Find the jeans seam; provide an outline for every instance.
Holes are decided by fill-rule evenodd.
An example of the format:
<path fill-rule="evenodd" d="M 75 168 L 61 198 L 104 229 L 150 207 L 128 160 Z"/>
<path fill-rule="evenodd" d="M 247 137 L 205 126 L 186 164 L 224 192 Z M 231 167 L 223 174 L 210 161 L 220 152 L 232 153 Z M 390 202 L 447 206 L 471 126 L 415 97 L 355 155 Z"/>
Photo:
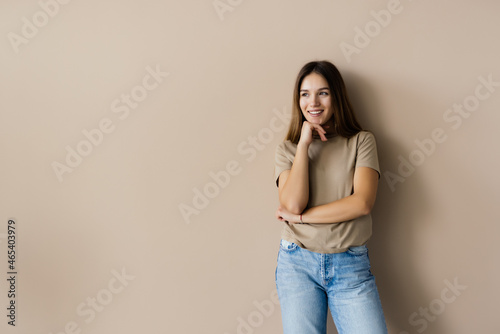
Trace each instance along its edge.
<path fill-rule="evenodd" d="M 325 286 L 326 284 L 326 278 L 325 261 L 325 254 L 321 254 L 321 274 L 322 282 Z"/>

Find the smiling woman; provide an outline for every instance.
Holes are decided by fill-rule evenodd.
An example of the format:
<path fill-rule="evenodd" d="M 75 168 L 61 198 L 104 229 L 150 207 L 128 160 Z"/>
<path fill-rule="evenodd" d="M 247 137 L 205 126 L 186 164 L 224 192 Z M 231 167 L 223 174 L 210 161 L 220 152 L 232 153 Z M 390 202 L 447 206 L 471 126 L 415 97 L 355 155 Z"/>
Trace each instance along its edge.
<path fill-rule="evenodd" d="M 280 204 L 275 217 L 284 222 L 276 270 L 276 284 L 282 312 L 284 334 L 299 333 L 325 334 L 327 313 L 330 308 L 339 334 L 387 334 L 385 320 L 374 277 L 371 272 L 366 244 L 371 235 L 371 210 L 374 205 L 380 172 L 375 139 L 372 133 L 363 130 L 356 119 L 342 78 L 336 67 L 327 60 L 307 63 L 298 74 L 294 90 L 292 118 L 286 140 L 277 146 L 275 160 L 275 178 L 279 193 Z"/>

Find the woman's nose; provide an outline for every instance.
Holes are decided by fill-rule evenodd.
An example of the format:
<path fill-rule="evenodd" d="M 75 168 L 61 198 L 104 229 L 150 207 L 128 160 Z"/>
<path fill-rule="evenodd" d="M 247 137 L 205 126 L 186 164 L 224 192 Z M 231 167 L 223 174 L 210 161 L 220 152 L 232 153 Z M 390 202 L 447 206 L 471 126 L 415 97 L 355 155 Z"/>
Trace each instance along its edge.
<path fill-rule="evenodd" d="M 311 103 L 312 105 L 316 105 L 319 104 L 319 99 L 317 95 L 313 95 L 311 98 Z"/>

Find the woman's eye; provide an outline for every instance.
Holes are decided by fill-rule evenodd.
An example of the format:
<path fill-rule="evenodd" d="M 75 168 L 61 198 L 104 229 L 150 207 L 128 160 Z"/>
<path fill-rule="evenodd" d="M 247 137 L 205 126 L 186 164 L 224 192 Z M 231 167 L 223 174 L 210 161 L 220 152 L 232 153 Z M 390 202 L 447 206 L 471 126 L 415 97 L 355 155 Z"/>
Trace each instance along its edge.
<path fill-rule="evenodd" d="M 309 95 L 309 93 L 301 93 L 301 95 L 299 96 L 308 97 Z M 328 92 L 320 92 L 319 95 L 321 95 L 328 96 Z"/>

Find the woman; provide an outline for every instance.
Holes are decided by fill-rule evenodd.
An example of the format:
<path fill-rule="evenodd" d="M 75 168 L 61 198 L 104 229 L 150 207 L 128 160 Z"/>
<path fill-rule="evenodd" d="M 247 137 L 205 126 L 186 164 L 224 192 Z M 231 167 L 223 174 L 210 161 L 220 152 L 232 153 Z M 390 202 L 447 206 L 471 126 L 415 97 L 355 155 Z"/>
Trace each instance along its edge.
<path fill-rule="evenodd" d="M 363 130 L 356 119 L 351 106 L 342 77 L 336 67 L 328 61 L 315 61 L 306 64 L 300 71 L 295 84 L 291 124 L 285 140 L 276 147 L 275 175 L 280 205 L 276 213 L 277 220 L 284 222 L 276 270 L 276 284 L 282 312 L 284 334 L 326 334 L 327 311 L 329 306 L 339 334 L 371 334 L 388 333 L 374 277 L 371 272 L 366 243 L 371 235 L 371 219 L 370 212 L 374 204 L 380 173 L 375 139 L 372 133 Z"/>

